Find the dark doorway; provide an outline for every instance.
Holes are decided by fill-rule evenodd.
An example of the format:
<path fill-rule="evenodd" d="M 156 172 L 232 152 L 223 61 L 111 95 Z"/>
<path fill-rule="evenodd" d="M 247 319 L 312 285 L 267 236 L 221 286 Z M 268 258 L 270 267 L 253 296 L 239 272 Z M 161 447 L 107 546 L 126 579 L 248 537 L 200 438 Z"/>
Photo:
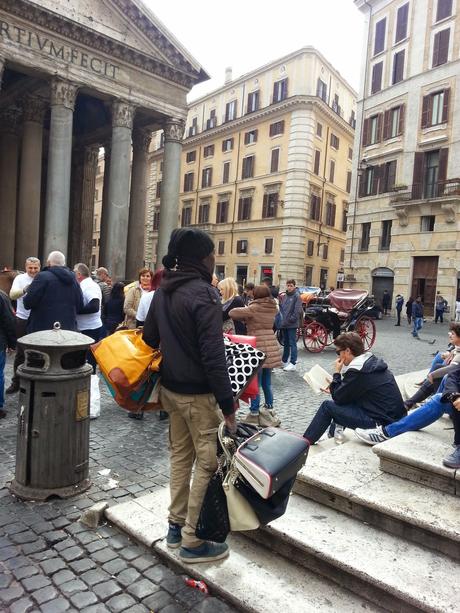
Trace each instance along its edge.
<path fill-rule="evenodd" d="M 237 266 L 236 269 L 236 283 L 244 286 L 245 285 L 247 281 L 248 267 L 246 266 Z"/>
<path fill-rule="evenodd" d="M 421 257 L 414 257 L 414 263 L 412 281 L 412 295 L 414 299 L 420 295 L 425 308 L 425 314 L 434 312 L 434 306 L 437 282 L 438 260 L 438 256 L 423 256 Z"/>
<path fill-rule="evenodd" d="M 382 307 L 382 301 L 384 290 L 386 290 L 390 295 L 390 308 L 392 308 L 393 302 L 394 274 L 392 270 L 385 267 L 375 269 L 372 273 L 372 295 L 374 296 L 375 302 L 378 306 Z"/>

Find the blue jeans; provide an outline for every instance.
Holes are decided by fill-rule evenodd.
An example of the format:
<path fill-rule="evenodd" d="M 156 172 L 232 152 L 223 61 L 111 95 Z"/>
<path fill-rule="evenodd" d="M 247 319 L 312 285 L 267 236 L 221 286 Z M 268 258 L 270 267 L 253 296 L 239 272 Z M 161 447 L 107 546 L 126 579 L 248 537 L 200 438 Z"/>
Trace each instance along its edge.
<path fill-rule="evenodd" d="M 429 370 L 429 373 L 431 373 L 439 368 L 444 365 L 444 359 L 440 356 L 442 355 L 439 351 L 433 359 Z"/>
<path fill-rule="evenodd" d="M 6 360 L 6 351 L 5 349 L 0 351 L 0 407 L 1 409 L 4 405 L 4 371 Z"/>
<path fill-rule="evenodd" d="M 444 309 L 436 309 L 435 312 L 435 323 L 437 323 L 439 319 L 442 324 L 443 322 L 443 317 Z"/>
<path fill-rule="evenodd" d="M 416 431 L 428 426 L 436 421 L 445 413 L 451 414 L 453 410 L 451 403 L 441 403 L 442 393 L 437 393 L 421 406 L 408 414 L 407 416 L 384 427 L 384 429 L 389 437 L 393 437 L 409 431 Z"/>
<path fill-rule="evenodd" d="M 418 336 L 418 331 L 422 329 L 423 325 L 423 318 L 421 317 L 416 317 L 414 318 L 413 319 L 413 329 L 412 334 L 414 337 Z"/>
<path fill-rule="evenodd" d="M 297 327 L 293 328 L 283 328 L 284 346 L 282 361 L 287 364 L 290 354 L 290 362 L 295 365 L 297 361 Z"/>
<path fill-rule="evenodd" d="M 364 410 L 357 406 L 353 405 L 340 405 L 331 400 L 326 400 L 320 406 L 315 416 L 303 435 L 312 444 L 316 442 L 328 429 L 332 422 L 352 429 L 361 428 L 368 429 L 376 427 L 376 421 L 370 417 Z"/>
<path fill-rule="evenodd" d="M 255 399 L 251 399 L 250 411 L 256 413 L 259 411 L 260 403 L 260 389 L 262 388 L 264 395 L 266 405 L 271 408 L 273 405 L 273 395 L 271 385 L 271 368 L 263 368 L 259 370 L 258 377 L 259 392 Z"/>

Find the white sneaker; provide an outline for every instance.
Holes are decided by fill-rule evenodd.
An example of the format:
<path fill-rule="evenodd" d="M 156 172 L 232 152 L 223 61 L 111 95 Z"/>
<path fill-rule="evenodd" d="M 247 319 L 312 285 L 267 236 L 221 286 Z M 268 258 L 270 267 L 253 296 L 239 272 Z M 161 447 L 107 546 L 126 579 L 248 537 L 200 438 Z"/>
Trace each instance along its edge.
<path fill-rule="evenodd" d="M 389 438 L 389 437 L 385 435 L 381 426 L 378 426 L 374 429 L 365 429 L 355 428 L 355 435 L 362 441 L 369 445 L 374 445 L 383 442 Z"/>
<path fill-rule="evenodd" d="M 295 371 L 296 369 L 296 365 L 292 363 L 288 363 L 283 369 L 285 371 Z"/>
<path fill-rule="evenodd" d="M 284 370 L 285 367 L 288 366 L 289 362 L 281 362 L 282 366 L 280 367 Z"/>

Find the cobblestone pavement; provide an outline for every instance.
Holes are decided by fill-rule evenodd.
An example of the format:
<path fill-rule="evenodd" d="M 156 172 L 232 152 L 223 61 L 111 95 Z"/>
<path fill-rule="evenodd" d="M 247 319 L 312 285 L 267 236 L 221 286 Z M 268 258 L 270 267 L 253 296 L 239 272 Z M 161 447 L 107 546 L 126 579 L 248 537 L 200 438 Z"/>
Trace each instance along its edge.
<path fill-rule="evenodd" d="M 49 613 L 65 611 L 141 613 L 145 612 L 178 613 L 188 611 L 207 613 L 229 612 L 233 609 L 214 596 L 204 596 L 198 591 L 185 586 L 182 578 L 167 567 L 147 549 L 130 540 L 122 533 L 110 525 L 102 525 L 96 530 L 88 529 L 77 521 L 82 511 L 101 499 L 115 504 L 146 494 L 168 482 L 167 421 L 159 421 L 157 415 L 148 414 L 143 421 L 128 419 L 126 413 L 117 408 L 106 391 L 102 389 L 102 412 L 100 418 L 91 422 L 90 459 L 92 486 L 86 493 L 67 500 L 53 500 L 45 503 L 23 502 L 10 495 L 7 485 L 14 473 L 15 460 L 17 396 L 7 396 L 8 416 L 0 422 L 0 611 L 15 613 L 34 611 Z M 301 377 L 315 362 L 330 370 L 335 359 L 334 348 L 328 348 L 320 354 L 309 354 L 299 342 L 299 363 L 296 372 L 274 371 L 275 407 L 283 421 L 283 427 L 302 433 L 322 398 L 313 394 Z M 393 318 L 377 322 L 377 341 L 373 349 L 376 354 L 385 358 L 395 374 L 423 368 L 429 365 L 433 351 L 446 347 L 448 325 L 427 324 L 421 334 L 425 338 L 436 338 L 434 346 L 412 338 L 406 325 L 395 327 Z M 10 356 L 6 371 L 6 381 L 8 386 L 12 370 Z M 102 469 L 110 469 L 110 475 L 100 475 Z"/>

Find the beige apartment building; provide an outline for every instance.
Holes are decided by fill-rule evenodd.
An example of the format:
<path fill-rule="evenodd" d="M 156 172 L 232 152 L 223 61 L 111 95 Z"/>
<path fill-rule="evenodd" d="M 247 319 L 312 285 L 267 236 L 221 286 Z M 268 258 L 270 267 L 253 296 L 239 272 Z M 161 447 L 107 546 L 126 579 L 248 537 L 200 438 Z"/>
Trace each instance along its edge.
<path fill-rule="evenodd" d="M 219 277 L 233 276 L 241 283 L 249 281 L 258 283 L 264 277 L 271 277 L 276 285 L 293 276 L 299 285 L 335 286 L 343 280 L 346 219 L 350 188 L 356 93 L 316 49 L 307 47 L 233 80 L 228 69 L 224 86 L 192 103 L 189 107 L 182 152 L 179 225 L 203 228 L 213 236 L 216 246 L 216 271 Z M 163 143 L 158 133 L 156 141 L 152 141 L 149 200 L 149 213 L 147 220 L 146 262 L 154 264 L 160 216 L 159 208 L 162 189 Z"/>
<path fill-rule="evenodd" d="M 347 286 L 367 288 L 380 298 L 385 288 L 394 295 L 399 292 L 405 297 L 421 295 L 429 315 L 438 290 L 452 306 L 458 293 L 460 262 L 459 205 L 460 199 L 460 144 L 459 140 L 460 114 L 460 16 L 456 0 L 355 0 L 355 4 L 366 16 L 366 38 L 360 96 L 357 115 L 357 139 L 353 164 L 352 198 L 349 213 L 345 273 Z"/>

